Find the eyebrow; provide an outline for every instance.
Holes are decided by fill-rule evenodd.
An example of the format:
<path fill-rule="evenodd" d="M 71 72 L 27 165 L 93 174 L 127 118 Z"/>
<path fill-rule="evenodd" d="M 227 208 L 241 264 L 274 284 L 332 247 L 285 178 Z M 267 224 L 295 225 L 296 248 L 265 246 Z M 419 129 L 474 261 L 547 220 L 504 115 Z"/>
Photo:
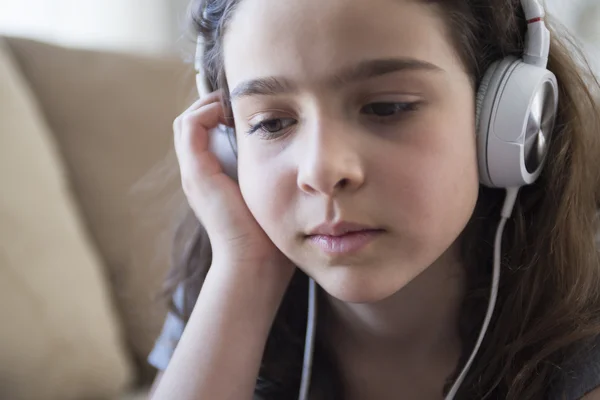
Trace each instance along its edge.
<path fill-rule="evenodd" d="M 353 82 L 366 80 L 393 73 L 405 71 L 418 71 L 443 72 L 444 70 L 434 64 L 421 60 L 410 58 L 390 58 L 388 59 L 382 59 L 366 60 L 354 65 L 344 68 L 326 80 L 326 85 L 334 87 L 339 87 Z M 256 96 L 272 96 L 295 92 L 298 88 L 291 80 L 279 77 L 266 77 L 245 81 L 237 85 L 231 92 L 230 96 L 232 101 L 243 97 Z"/>

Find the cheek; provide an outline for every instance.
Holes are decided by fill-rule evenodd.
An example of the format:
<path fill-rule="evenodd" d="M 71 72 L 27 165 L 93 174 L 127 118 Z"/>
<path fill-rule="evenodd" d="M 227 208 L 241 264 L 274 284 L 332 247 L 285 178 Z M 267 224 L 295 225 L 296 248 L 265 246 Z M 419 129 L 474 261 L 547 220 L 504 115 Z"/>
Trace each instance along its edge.
<path fill-rule="evenodd" d="M 291 213 L 294 208 L 296 183 L 292 167 L 283 162 L 285 157 L 263 157 L 260 152 L 249 143 L 243 141 L 238 141 L 238 177 L 242 195 L 250 211 L 258 223 L 271 239 L 282 236 L 283 230 L 293 219 Z"/>
<path fill-rule="evenodd" d="M 477 198 L 479 186 L 478 178 L 475 135 L 471 115 L 464 114 L 463 120 L 454 119 L 451 123 L 440 114 L 436 120 L 428 118 L 428 121 L 440 121 L 435 123 L 429 123 L 414 132 L 416 138 L 410 147 L 381 158 L 377 162 L 388 164 L 385 168 L 390 174 L 383 174 L 381 187 L 387 191 L 386 198 L 392 201 L 390 206 L 395 207 L 403 221 L 403 227 L 424 240 L 431 239 L 432 229 L 440 234 L 458 234 L 471 216 Z"/>
<path fill-rule="evenodd" d="M 457 101 L 454 107 L 448 109 L 446 113 L 441 113 L 437 119 L 431 119 L 436 122 L 431 126 L 431 135 L 425 135 L 425 138 L 431 137 L 428 146 L 429 151 L 423 160 L 426 164 L 421 166 L 422 172 L 422 182 L 427 184 L 427 197 L 430 207 L 441 211 L 454 212 L 458 213 L 468 211 L 474 206 L 479 187 L 476 138 L 474 116 L 474 110 L 467 106 L 472 102 L 462 101 Z"/>

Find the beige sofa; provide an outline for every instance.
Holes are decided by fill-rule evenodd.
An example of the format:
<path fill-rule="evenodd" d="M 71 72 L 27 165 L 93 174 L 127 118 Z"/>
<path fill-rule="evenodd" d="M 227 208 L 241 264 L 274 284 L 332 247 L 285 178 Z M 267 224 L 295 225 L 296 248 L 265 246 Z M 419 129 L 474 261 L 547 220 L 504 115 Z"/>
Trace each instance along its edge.
<path fill-rule="evenodd" d="M 184 199 L 178 191 L 178 175 L 171 149 L 171 123 L 194 97 L 193 75 L 190 66 L 177 59 L 157 58 L 70 49 L 17 38 L 0 38 L 0 399 L 52 400 L 144 398 L 154 373 L 145 360 L 161 327 L 166 309 L 158 294 L 167 268 L 169 239 L 173 216 Z"/>

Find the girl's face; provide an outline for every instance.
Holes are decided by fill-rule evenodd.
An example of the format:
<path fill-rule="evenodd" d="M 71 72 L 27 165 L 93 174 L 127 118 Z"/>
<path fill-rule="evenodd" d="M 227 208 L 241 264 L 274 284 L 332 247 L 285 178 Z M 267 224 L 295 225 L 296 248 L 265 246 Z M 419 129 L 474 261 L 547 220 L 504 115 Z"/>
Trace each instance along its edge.
<path fill-rule="evenodd" d="M 349 302 L 374 302 L 392 295 L 438 260 L 446 259 L 472 214 L 478 195 L 478 180 L 474 120 L 474 90 L 435 7 L 411 0 L 242 0 L 229 23 L 224 44 L 225 73 L 231 93 L 238 143 L 239 181 L 244 199 L 257 221 L 278 248 L 334 297 Z M 365 228 L 367 232 L 340 234 Z M 325 223 L 320 235 L 313 235 Z"/>

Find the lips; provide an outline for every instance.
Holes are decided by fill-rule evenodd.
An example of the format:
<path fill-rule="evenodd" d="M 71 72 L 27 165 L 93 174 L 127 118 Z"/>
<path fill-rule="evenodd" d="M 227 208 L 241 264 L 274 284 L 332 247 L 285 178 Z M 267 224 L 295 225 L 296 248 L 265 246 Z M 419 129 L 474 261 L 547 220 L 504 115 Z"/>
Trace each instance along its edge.
<path fill-rule="evenodd" d="M 342 222 L 335 224 L 323 224 L 312 230 L 307 236 L 307 240 L 325 253 L 332 255 L 354 254 L 361 251 L 382 234 L 385 230 L 355 223 Z"/>
<path fill-rule="evenodd" d="M 374 230 L 378 230 L 378 229 L 365 225 L 356 223 L 346 222 L 339 222 L 334 224 L 328 223 L 322 224 L 318 226 L 309 232 L 309 236 L 317 235 L 332 236 L 341 236 L 352 233 L 364 231 Z"/>

